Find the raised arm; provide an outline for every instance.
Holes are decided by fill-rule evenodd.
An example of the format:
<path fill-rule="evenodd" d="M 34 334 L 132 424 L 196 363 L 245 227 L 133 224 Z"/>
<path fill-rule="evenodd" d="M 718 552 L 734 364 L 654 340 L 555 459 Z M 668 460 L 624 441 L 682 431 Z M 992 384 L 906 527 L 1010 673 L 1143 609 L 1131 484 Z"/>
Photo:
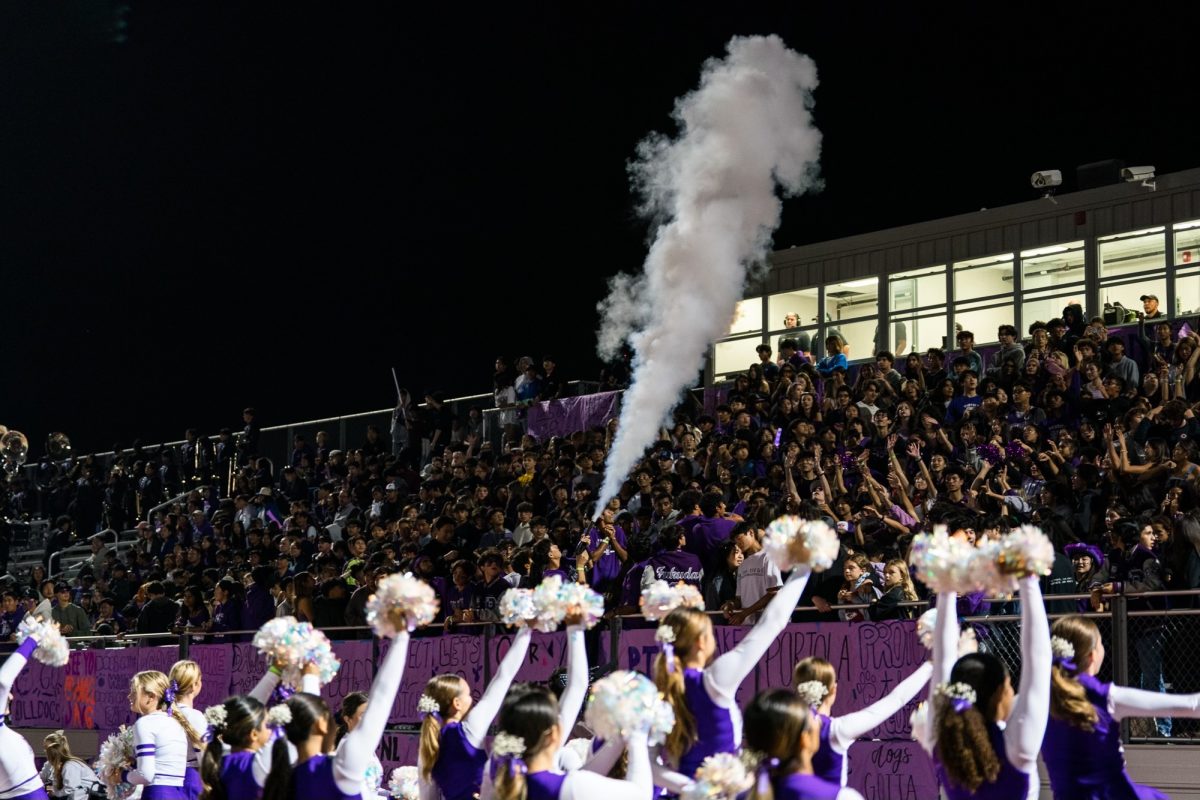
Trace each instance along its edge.
<path fill-rule="evenodd" d="M 716 659 L 704 672 L 705 685 L 710 695 L 720 699 L 728 706 L 734 702 L 734 696 L 738 687 L 754 668 L 788 623 L 808 582 L 811 572 L 806 564 L 797 567 L 767 606 L 757 623 L 735 648 Z"/>
<path fill-rule="evenodd" d="M 281 672 L 276 666 L 272 665 L 264 674 L 260 680 L 253 689 L 249 692 L 249 696 L 257 700 L 264 705 L 267 705 L 273 692 L 279 684 L 281 679 Z"/>
<path fill-rule="evenodd" d="M 360 790 L 372 756 L 378 747 L 402 679 L 409 647 L 409 634 L 403 630 L 393 640 L 392 645 L 379 668 L 371 688 L 369 701 L 360 724 L 346 736 L 346 740 L 334 759 L 334 777 L 340 789 L 348 793 L 354 793 Z"/>
<path fill-rule="evenodd" d="M 1020 584 L 1021 616 L 1021 645 L 1023 660 L 1019 692 L 1004 733 L 1007 758 L 1013 766 L 1029 774 L 1036 772 L 1037 758 L 1042 745 L 1048 720 L 1051 683 L 1051 653 L 1049 627 L 1038 576 L 1022 577 Z"/>
<path fill-rule="evenodd" d="M 931 683 L 935 690 L 938 685 L 948 682 L 957 654 L 958 639 L 960 634 L 957 613 L 957 594 L 953 592 L 940 592 L 937 596 L 937 613 L 933 641 Z M 926 731 L 917 740 L 924 744 L 931 748 L 935 742 L 935 719 L 936 715 L 931 703 L 925 718 Z"/>
<path fill-rule="evenodd" d="M 832 719 L 830 729 L 830 741 L 836 751 L 843 752 L 856 740 L 877 727 L 902 708 L 926 686 L 933 672 L 933 664 L 926 661 L 915 671 L 903 680 L 887 695 L 864 709 Z"/>
<path fill-rule="evenodd" d="M 560 800 L 593 800 L 598 797 L 607 800 L 650 800 L 654 791 L 646 733 L 631 734 L 626 741 L 626 748 L 629 755 L 627 777 L 623 780 L 609 778 L 588 770 L 581 770 L 569 773 Z"/>
<path fill-rule="evenodd" d="M 29 636 L 6 660 L 0 670 L 0 710 L 7 710 L 9 698 L 13 684 L 28 662 L 29 658 L 38 645 L 33 636 Z"/>
<path fill-rule="evenodd" d="M 560 750 L 567 742 L 583 704 L 588 686 L 588 666 L 583 627 L 578 625 L 570 625 L 566 632 L 568 653 L 567 680 L 565 688 L 559 702 L 559 722 L 561 734 L 558 746 Z"/>
<path fill-rule="evenodd" d="M 477 703 L 470 710 L 462 722 L 462 726 L 469 741 L 473 747 L 480 748 L 507 692 L 526 656 L 532 635 L 532 630 L 524 627 L 516 635 L 508 652 L 499 664 L 496 674 Z"/>
<path fill-rule="evenodd" d="M 1130 717 L 1171 717 L 1200 718 L 1200 694 L 1170 694 L 1147 691 L 1115 685 L 1110 686 L 1108 708 L 1113 717 L 1118 720 Z"/>

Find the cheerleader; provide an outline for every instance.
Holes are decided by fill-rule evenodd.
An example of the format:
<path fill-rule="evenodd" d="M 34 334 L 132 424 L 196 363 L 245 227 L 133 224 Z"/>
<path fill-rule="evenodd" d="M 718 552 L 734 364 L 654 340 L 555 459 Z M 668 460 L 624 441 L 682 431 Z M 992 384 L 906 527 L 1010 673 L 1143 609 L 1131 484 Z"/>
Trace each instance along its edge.
<path fill-rule="evenodd" d="M 684 790 L 705 758 L 718 753 L 736 753 L 742 738 L 742 718 L 734 696 L 738 688 L 786 626 L 807 584 L 811 571 L 807 565 L 799 565 L 769 603 L 758 622 L 735 648 L 713 660 L 717 647 L 712 621 L 703 611 L 681 606 L 669 613 L 659 625 L 658 639 L 664 643 L 662 652 L 655 661 L 654 676 L 656 684 L 674 710 L 676 722 L 664 745 L 665 760 L 675 772 L 656 771 L 656 783 L 669 791 L 678 793 Z"/>
<path fill-rule="evenodd" d="M 435 676 L 426 685 L 419 704 L 423 719 L 420 737 L 418 761 L 422 800 L 436 800 L 438 793 L 446 800 L 470 800 L 481 791 L 484 769 L 488 756 L 482 748 L 487 732 L 499 711 L 504 698 L 527 654 L 532 632 L 530 628 L 523 628 L 517 634 L 491 682 L 477 703 L 473 703 L 469 686 L 460 676 L 451 674 Z"/>
<path fill-rule="evenodd" d="M 270 751 L 265 746 L 273 736 L 266 723 L 266 707 L 256 698 L 249 696 L 232 696 L 215 709 L 211 707 L 206 713 L 211 739 L 203 754 L 200 765 L 200 773 L 205 788 L 201 795 L 202 800 L 259 800 L 270 768 Z"/>
<path fill-rule="evenodd" d="M 5 717 L 0 717 L 0 787 L 0 796 L 8 800 L 48 800 L 48 796 L 41 782 L 33 751 L 25 737 L 13 730 Z M 6 660 L 0 670 L 0 711 L 7 715 L 12 686 L 38 644 L 34 635 L 30 635 Z"/>
<path fill-rule="evenodd" d="M 644 800 L 652 794 L 653 786 L 646 729 L 630 731 L 621 743 L 629 756 L 627 778 L 619 780 L 585 769 L 562 773 L 555 769 L 557 754 L 570 730 L 563 727 L 563 709 L 549 690 L 541 687 L 517 687 L 506 699 L 499 715 L 499 732 L 494 740 L 492 775 L 494 783 L 493 796 L 497 800 L 591 800 L 598 797 L 607 800 Z"/>
<path fill-rule="evenodd" d="M 568 617 L 566 622 L 567 652 L 567 664 L 566 683 L 561 696 L 555 701 L 558 709 L 557 725 L 559 737 L 545 744 L 543 748 L 550 748 L 553 758 L 552 769 L 559 773 L 568 771 L 567 766 L 578 769 L 581 765 L 572 757 L 574 753 L 566 748 L 567 741 L 582 708 L 588 686 L 588 663 L 581 617 Z M 485 800 L 499 797 L 494 780 L 497 769 L 493 768 L 485 773 L 480 796 Z M 530 691 L 529 687 L 514 687 L 509 693 L 500 712 L 501 728 L 508 703 L 523 697 Z M 613 765 L 609 762 L 603 771 L 607 772 Z M 615 757 L 610 760 L 615 763 Z"/>
<path fill-rule="evenodd" d="M 354 692 L 345 696 L 337 715 L 341 722 L 338 732 L 337 748 L 335 754 L 341 751 L 347 740 L 347 735 L 360 725 L 369 703 L 369 696 L 363 692 Z M 383 778 L 383 767 L 377 755 L 372 752 L 364 779 L 363 794 L 364 800 L 374 800 L 380 796 L 381 792 L 379 788 Z"/>
<path fill-rule="evenodd" d="M 948 800 L 1011 800 L 1038 797 L 1037 758 L 1045 734 L 1050 700 L 1050 635 L 1037 576 L 1020 578 L 1021 648 L 1024 658 L 1019 695 L 1015 696 L 1006 665 L 989 653 L 970 653 L 951 663 L 958 646 L 959 633 L 955 592 L 939 592 L 933 646 L 933 678 L 937 696 L 919 739 L 931 752 Z"/>
<path fill-rule="evenodd" d="M 1052 679 L 1049 724 L 1042 755 L 1056 800 L 1166 800 L 1167 796 L 1155 789 L 1134 783 L 1127 773 L 1120 737 L 1120 720 L 1127 717 L 1200 717 L 1200 694 L 1174 695 L 1147 691 L 1100 682 L 1095 677 L 1103 664 L 1105 652 L 1098 629 L 1091 620 L 1080 616 L 1068 616 L 1056 621 L 1051 631 Z"/>
<path fill-rule="evenodd" d="M 376 751 L 401 682 L 409 645 L 409 633 L 400 630 L 378 670 L 370 694 L 374 701 L 369 704 L 360 724 L 346 736 L 343 745 L 334 756 L 325 755 L 331 750 L 335 728 L 328 706 L 318 695 L 306 693 L 295 694 L 285 702 L 291 717 L 282 727 L 286 738 L 277 739 L 272 748 L 271 770 L 262 794 L 265 800 L 296 800 L 300 798 L 327 800 L 361 800 L 370 757 Z M 293 767 L 287 746 L 289 742 L 297 749 L 297 760 Z"/>
<path fill-rule="evenodd" d="M 189 660 L 175 662 L 170 672 L 168 694 L 172 699 L 170 707 L 172 713 L 185 717 L 195 731 L 206 730 L 209 724 L 205 714 L 194 707 L 194 701 L 203 689 L 202 670 L 196 662 Z M 203 743 L 197 743 L 189 749 L 184 781 L 184 791 L 188 800 L 196 800 L 201 796 L 203 789 L 201 762 L 204 751 L 208 749 Z M 273 663 L 249 694 L 260 706 L 265 706 L 281 679 L 283 665 Z M 320 686 L 315 667 L 309 666 L 302 677 L 302 691 L 319 694 Z M 265 775 L 264 771 L 258 784 L 260 794 Z"/>
<path fill-rule="evenodd" d="M 822 745 L 821 726 L 805 700 L 797 692 L 779 688 L 760 693 L 747 707 L 745 713 L 746 746 L 750 750 L 762 754 L 749 800 L 863 800 L 856 790 L 842 787 L 836 780 L 826 780 L 815 773 L 815 759 Z"/>
<path fill-rule="evenodd" d="M 847 752 L 852 743 L 885 721 L 912 700 L 928 682 L 933 670 L 933 664 L 926 662 L 898 684 L 889 694 L 867 707 L 855 712 L 837 717 L 830 716 L 838 691 L 836 672 L 832 664 L 822 658 L 808 657 L 795 664 L 792 687 L 813 710 L 820 730 L 820 748 L 812 759 L 814 771 L 819 778 L 843 787 L 847 785 L 848 769 Z"/>
<path fill-rule="evenodd" d="M 131 710 L 139 717 L 133 727 L 136 766 L 123 774 L 123 780 L 136 786 L 144 786 L 142 800 L 189 800 L 184 788 L 185 771 L 188 755 L 201 741 L 200 735 L 185 715 L 174 713 L 169 677 L 158 671 L 142 671 L 131 678 L 129 697 Z"/>

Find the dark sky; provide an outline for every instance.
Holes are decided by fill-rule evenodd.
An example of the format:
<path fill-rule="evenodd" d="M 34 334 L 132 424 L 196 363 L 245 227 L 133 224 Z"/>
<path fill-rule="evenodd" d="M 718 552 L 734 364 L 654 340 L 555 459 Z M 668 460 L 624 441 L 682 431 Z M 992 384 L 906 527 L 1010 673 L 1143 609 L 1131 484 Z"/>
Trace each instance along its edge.
<path fill-rule="evenodd" d="M 526 3 L 522 4 L 262 3 L 13 0 L 0 6 L 0 260 L 5 278 L 0 422 L 29 433 L 35 457 L 48 430 L 64 430 L 82 452 L 121 441 L 178 438 L 185 427 L 237 426 L 242 405 L 257 405 L 264 424 L 378 408 L 394 401 L 389 365 L 399 365 L 405 384 L 462 393 L 487 390 L 494 355 L 555 353 L 569 377 L 595 377 L 595 306 L 611 273 L 640 268 L 647 229 L 634 215 L 624 167 L 639 140 L 652 130 L 669 131 L 673 99 L 696 85 L 700 65 L 735 34 L 775 33 L 815 59 L 821 75 L 815 118 L 825 137 L 822 195 L 787 202 L 776 246 L 800 244 L 1030 199 L 1033 170 L 1060 167 L 1070 185 L 1075 165 L 1110 157 L 1155 165 L 1161 173 L 1197 166 L 1196 11 L 1096 16 L 1095 4 L 1062 4 L 1059 12 L 1016 13 L 999 4 L 943 16 L 895 4 Z M 123 43 L 113 42 L 116 20 L 124 20 Z"/>

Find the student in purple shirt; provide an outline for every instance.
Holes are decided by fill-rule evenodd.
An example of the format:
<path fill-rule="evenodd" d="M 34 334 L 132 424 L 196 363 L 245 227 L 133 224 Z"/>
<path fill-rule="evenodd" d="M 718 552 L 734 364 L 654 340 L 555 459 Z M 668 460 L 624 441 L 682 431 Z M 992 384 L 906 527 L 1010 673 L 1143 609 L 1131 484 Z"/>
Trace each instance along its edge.
<path fill-rule="evenodd" d="M 628 557 L 626 536 L 622 528 L 614 524 L 612 510 L 605 509 L 587 533 L 587 549 L 593 565 L 590 584 L 594 590 L 604 593 L 617 589 L 622 565 Z"/>
<path fill-rule="evenodd" d="M 703 564 L 708 565 L 713 560 L 717 546 L 723 541 L 728 539 L 732 530 L 741 519 L 725 515 L 724 501 L 719 495 L 706 494 L 700 501 L 701 518 L 693 527 L 687 537 L 686 551 L 697 555 Z"/>

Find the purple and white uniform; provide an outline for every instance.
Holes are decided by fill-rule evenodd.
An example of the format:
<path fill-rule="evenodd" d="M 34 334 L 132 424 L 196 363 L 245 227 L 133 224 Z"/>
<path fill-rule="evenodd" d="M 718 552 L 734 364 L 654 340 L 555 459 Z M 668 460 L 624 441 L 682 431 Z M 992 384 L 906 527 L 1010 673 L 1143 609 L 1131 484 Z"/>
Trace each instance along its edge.
<path fill-rule="evenodd" d="M 333 757 L 319 754 L 297 764 L 294 769 L 293 784 L 296 798 L 331 800 L 362 800 L 364 781 L 373 755 L 378 747 L 402 679 L 409 646 L 409 634 L 401 631 L 396 637 L 378 670 L 369 694 L 370 699 L 360 724 L 344 738 L 344 744 Z"/>
<path fill-rule="evenodd" d="M 927 662 L 902 681 L 887 695 L 864 709 L 838 717 L 831 717 L 820 714 L 816 715 L 821 727 L 820 748 L 812 760 L 814 774 L 823 780 L 843 787 L 847 785 L 848 750 L 855 741 L 883 723 L 901 709 L 927 685 L 933 672 L 933 665 Z"/>
<path fill-rule="evenodd" d="M 774 800 L 862 800 L 862 796 L 855 790 L 841 787 L 838 783 L 825 780 L 815 775 L 794 773 L 773 782 Z"/>
<path fill-rule="evenodd" d="M 1120 720 L 1127 717 L 1200 717 L 1200 694 L 1174 695 L 1147 691 L 1100 682 L 1092 675 L 1082 673 L 1077 676 L 1096 711 L 1098 719 L 1093 731 L 1089 732 L 1061 720 L 1050 718 L 1042 751 L 1042 755 L 1056 800 L 1166 800 L 1167 796 L 1155 789 L 1135 783 L 1127 773 L 1123 748 L 1120 738 Z"/>
<path fill-rule="evenodd" d="M 1037 760 L 1047 726 L 1049 714 L 1051 654 L 1049 628 L 1039 582 L 1035 576 L 1020 579 L 1021 621 L 1021 649 L 1026 659 L 1016 700 L 1003 732 L 997 725 L 989 724 L 989 735 L 1002 767 L 996 781 L 984 784 L 974 793 L 949 781 L 936 757 L 932 752 L 946 796 L 952 800 L 1018 800 L 1023 797 L 1032 800 L 1038 796 L 1040 781 L 1037 776 Z M 934 635 L 932 680 L 935 686 L 949 681 L 957 653 L 959 629 L 955 592 L 939 593 L 937 602 L 938 612 Z M 936 714 L 928 713 L 925 736 L 919 738 L 930 747 L 935 747 Z"/>
<path fill-rule="evenodd" d="M 645 732 L 630 735 L 622 745 L 629 753 L 627 776 L 624 780 L 611 778 L 592 769 L 590 765 L 582 769 L 564 773 L 549 771 L 534 772 L 527 775 L 527 800 L 593 800 L 598 797 L 607 800 L 645 800 L 650 797 L 653 789 L 653 777 L 650 763 L 648 743 Z"/>
<path fill-rule="evenodd" d="M 483 749 L 484 740 L 520 667 L 524 663 L 532 635 L 531 629 L 523 628 L 516 635 L 508 652 L 500 663 L 496 674 L 478 701 L 471 708 L 461 722 L 447 721 L 441 730 L 437 762 L 431 770 L 432 782 L 420 781 L 421 800 L 471 800 L 481 789 L 488 754 Z M 419 763 L 419 773 L 424 775 L 424 765 Z"/>
<path fill-rule="evenodd" d="M 164 711 L 158 710 L 138 718 L 133 727 L 136 767 L 126 772 L 126 780 L 133 785 L 145 787 L 142 794 L 143 800 L 188 800 L 183 787 L 188 753 L 191 749 L 185 733 L 178 721 Z"/>
<path fill-rule="evenodd" d="M 48 796 L 41 782 L 33 751 L 27 740 L 9 726 L 6 717 L 0 717 L 0 800 L 47 800 Z M 12 686 L 37 646 L 37 642 L 30 636 L 8 658 L 0 669 L 0 712 L 7 713 Z"/>

